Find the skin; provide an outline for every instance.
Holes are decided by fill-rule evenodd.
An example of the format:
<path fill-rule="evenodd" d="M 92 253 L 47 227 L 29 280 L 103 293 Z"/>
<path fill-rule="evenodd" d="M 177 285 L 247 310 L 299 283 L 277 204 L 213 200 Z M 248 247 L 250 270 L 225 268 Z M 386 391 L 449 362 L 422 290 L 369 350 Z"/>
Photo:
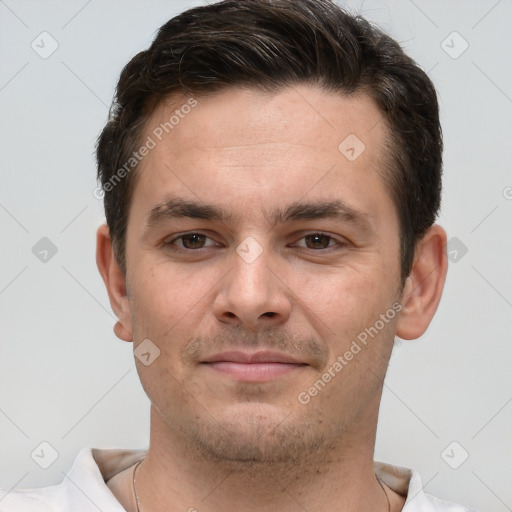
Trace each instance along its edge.
<path fill-rule="evenodd" d="M 395 336 L 410 340 L 422 336 L 438 307 L 446 274 L 446 233 L 435 224 L 417 244 L 413 268 L 403 288 L 400 284 L 399 224 L 396 210 L 382 178 L 383 146 L 387 128 L 375 103 L 366 95 L 347 97 L 303 86 L 266 93 L 253 89 L 233 89 L 198 99 L 198 105 L 142 160 L 128 218 L 125 276 L 115 260 L 107 226 L 100 226 L 97 235 L 97 262 L 118 321 L 114 330 L 118 337 L 137 346 L 147 338 L 159 348 L 160 356 L 147 366 L 136 359 L 140 379 L 151 401 L 151 427 L 149 452 L 137 472 L 137 489 L 143 510 L 257 511 L 387 510 L 387 500 L 374 475 L 373 462 L 376 428 L 383 383 Z M 303 363 L 284 375 L 263 382 L 249 382 L 231 377 L 201 362 L 216 353 L 231 350 L 278 350 Z M 374 324 L 398 301 L 402 309 L 305 405 L 298 400 L 349 348 L 360 332 Z M 149 212 L 171 198 L 222 208 L 230 217 L 210 220 L 167 216 L 156 226 L 148 227 Z M 274 215 L 290 205 L 314 204 L 341 200 L 359 214 L 367 223 L 332 217 L 285 220 Z M 135 510 L 131 467 L 110 480 L 109 487 L 127 510 Z M 158 106 L 146 126 L 143 140 L 188 99 L 177 96 Z M 356 134 L 367 149 L 353 162 L 337 149 L 349 134 Z M 249 264 L 236 250 L 250 236 L 259 244 L 262 253 Z M 405 498 L 385 487 L 392 510 L 401 510 Z M 186 233 L 200 233 L 207 237 L 177 238 Z"/>

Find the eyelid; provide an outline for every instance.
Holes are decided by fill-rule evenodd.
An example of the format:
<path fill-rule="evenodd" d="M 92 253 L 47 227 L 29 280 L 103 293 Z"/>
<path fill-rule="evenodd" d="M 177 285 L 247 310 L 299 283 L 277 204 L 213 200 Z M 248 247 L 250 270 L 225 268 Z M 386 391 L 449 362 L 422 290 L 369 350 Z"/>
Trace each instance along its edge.
<path fill-rule="evenodd" d="M 349 245 L 349 241 L 344 237 L 339 236 L 331 234 L 327 232 L 321 231 L 308 231 L 299 233 L 293 238 L 296 240 L 293 245 L 309 236 L 315 235 L 319 235 L 327 237 L 331 239 L 330 241 L 334 241 L 335 243 L 324 248 L 317 249 L 313 249 L 302 246 L 298 246 L 305 249 L 312 250 L 318 252 L 323 250 L 324 251 L 331 249 L 337 246 L 341 247 Z M 300 239 L 296 237 L 300 235 Z"/>
<path fill-rule="evenodd" d="M 162 247 L 167 247 L 172 246 L 179 250 L 190 252 L 198 252 L 202 250 L 207 249 L 214 246 L 219 246 L 220 244 L 210 236 L 202 231 L 197 230 L 195 231 L 188 231 L 181 233 L 177 233 L 169 236 L 163 239 L 162 244 L 161 242 Z M 186 236 L 193 235 L 195 234 L 202 235 L 208 240 L 214 242 L 213 244 L 207 245 L 197 249 L 190 249 L 179 245 L 174 243 Z"/>
<path fill-rule="evenodd" d="M 294 235 L 295 242 L 287 246 L 303 248 L 304 249 L 316 252 L 332 250 L 337 247 L 344 247 L 349 245 L 349 241 L 344 237 L 336 235 L 323 231 L 314 230 L 312 231 L 302 231 Z M 171 235 L 165 238 L 161 243 L 162 247 L 167 247 L 172 246 L 177 250 L 188 252 L 199 252 L 203 250 L 207 250 L 212 247 L 218 247 L 222 245 L 206 233 L 199 230 L 188 231 Z M 214 242 L 197 249 L 190 249 L 176 244 L 177 241 L 188 235 L 193 235 L 196 234 L 202 235 L 209 241 Z M 300 241 L 311 235 L 319 235 L 327 237 L 330 239 L 329 243 L 334 242 L 326 247 L 316 249 L 305 246 L 301 246 L 295 245 Z"/>

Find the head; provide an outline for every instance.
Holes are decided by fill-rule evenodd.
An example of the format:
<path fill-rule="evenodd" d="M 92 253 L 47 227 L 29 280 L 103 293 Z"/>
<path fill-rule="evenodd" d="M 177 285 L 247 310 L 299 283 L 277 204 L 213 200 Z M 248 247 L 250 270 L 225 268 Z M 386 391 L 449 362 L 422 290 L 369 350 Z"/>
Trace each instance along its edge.
<path fill-rule="evenodd" d="M 427 76 L 394 41 L 362 18 L 349 15 L 329 0 L 230 0 L 184 12 L 161 27 L 151 47 L 135 56 L 122 71 L 110 117 L 97 142 L 98 174 L 103 188 L 107 225 L 98 231 L 98 264 L 118 318 L 117 336 L 160 356 L 147 365 L 137 361 L 141 380 L 153 404 L 153 424 L 194 443 L 205 455 L 236 460 L 296 457 L 340 437 L 341 432 L 372 436 L 382 385 L 395 334 L 408 339 L 423 334 L 439 303 L 446 270 L 444 230 L 433 225 L 440 205 L 442 144 L 435 89 Z M 233 351 L 251 354 L 277 351 L 294 362 L 264 369 L 257 379 L 232 371 L 228 361 L 214 360 Z"/>

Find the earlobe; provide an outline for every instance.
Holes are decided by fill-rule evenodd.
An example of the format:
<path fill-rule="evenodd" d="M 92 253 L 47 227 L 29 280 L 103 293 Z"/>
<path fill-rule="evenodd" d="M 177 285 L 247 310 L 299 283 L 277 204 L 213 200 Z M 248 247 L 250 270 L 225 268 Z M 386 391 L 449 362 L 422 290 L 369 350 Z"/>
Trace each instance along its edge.
<path fill-rule="evenodd" d="M 113 329 L 116 336 L 120 339 L 124 341 L 131 342 L 133 341 L 133 337 L 131 333 L 131 328 L 129 332 L 124 326 L 123 322 L 119 321 L 118 320 L 115 324 Z"/>
<path fill-rule="evenodd" d="M 400 338 L 408 340 L 420 337 L 427 329 L 436 311 L 440 301 L 447 273 L 446 240 L 446 233 L 442 227 L 434 224 L 417 244 L 413 266 L 404 286 L 401 303 L 403 307 L 398 320 L 396 334 Z"/>
<path fill-rule="evenodd" d="M 105 224 L 99 227 L 97 231 L 96 260 L 97 266 L 105 284 L 108 293 L 111 306 L 115 314 L 119 318 L 114 327 L 114 332 L 121 340 L 131 342 L 133 338 L 131 325 L 130 306 L 126 290 L 126 278 L 119 265 L 116 259 L 113 251 L 111 238 L 109 232 L 108 226 Z"/>

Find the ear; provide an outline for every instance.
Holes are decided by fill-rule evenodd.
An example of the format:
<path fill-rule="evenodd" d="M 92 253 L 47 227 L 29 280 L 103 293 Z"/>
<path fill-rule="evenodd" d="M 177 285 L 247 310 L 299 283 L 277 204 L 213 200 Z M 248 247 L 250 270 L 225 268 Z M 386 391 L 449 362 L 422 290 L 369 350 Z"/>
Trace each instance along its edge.
<path fill-rule="evenodd" d="M 448 262 L 446 252 L 447 235 L 443 228 L 434 224 L 417 244 L 415 252 L 413 267 L 403 289 L 401 302 L 403 307 L 398 320 L 396 334 L 400 338 L 409 340 L 418 338 L 426 331 L 436 311 L 440 301 L 446 277 Z"/>
<path fill-rule="evenodd" d="M 133 340 L 130 311 L 130 306 L 126 290 L 126 279 L 114 255 L 111 238 L 109 232 L 108 226 L 105 224 L 99 227 L 97 231 L 96 260 L 97 266 L 107 289 L 111 306 L 119 320 L 114 327 L 114 332 L 119 339 L 130 342 Z"/>

